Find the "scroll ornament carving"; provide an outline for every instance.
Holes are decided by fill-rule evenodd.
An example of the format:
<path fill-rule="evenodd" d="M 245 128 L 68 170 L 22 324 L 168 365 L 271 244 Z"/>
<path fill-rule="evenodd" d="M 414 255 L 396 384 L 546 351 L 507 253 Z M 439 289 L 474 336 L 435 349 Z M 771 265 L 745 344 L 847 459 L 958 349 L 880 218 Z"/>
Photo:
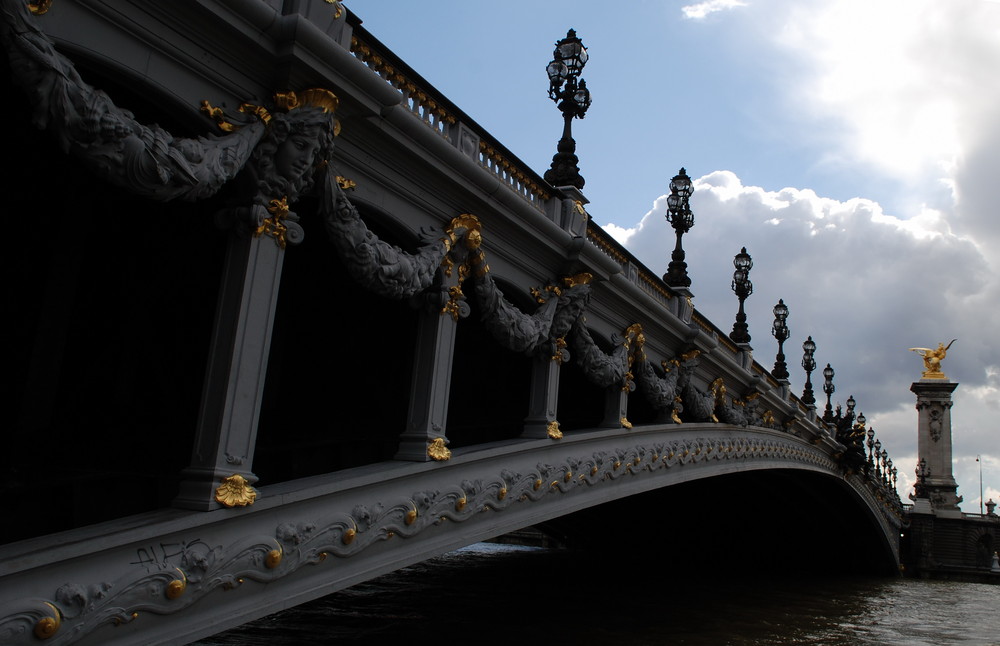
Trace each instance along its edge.
<path fill-rule="evenodd" d="M 137 566 L 114 580 L 88 584 L 70 582 L 58 587 L 51 600 L 29 599 L 14 602 L 0 609 L 0 644 L 38 643 L 34 639 L 41 638 L 52 644 L 72 643 L 102 626 L 121 624 L 139 620 L 144 613 L 170 614 L 183 610 L 218 588 L 230 589 L 238 586 L 246 579 L 266 582 L 281 576 L 280 568 L 268 568 L 269 554 L 282 548 L 274 539 L 250 538 L 229 546 L 210 546 L 195 540 L 189 548 L 150 569 Z"/>
<path fill-rule="evenodd" d="M 559 461 L 523 471 L 505 469 L 434 490 L 417 491 L 407 497 L 356 505 L 348 512 L 334 511 L 320 517 L 291 519 L 276 525 L 273 536 L 248 537 L 229 545 L 192 541 L 181 554 L 168 557 L 154 573 L 139 566 L 114 580 L 91 584 L 67 583 L 55 591 L 52 599 L 20 599 L 0 607 L 0 644 L 34 644 L 36 631 L 46 633 L 56 644 L 79 639 L 103 625 L 139 621 L 144 613 L 173 614 L 204 600 L 213 590 L 238 588 L 246 579 L 266 583 L 289 575 L 306 566 L 322 563 L 330 556 L 347 559 L 396 536 L 412 537 L 448 521 L 458 523 L 478 517 L 482 512 L 502 512 L 516 505 L 529 504 L 585 487 L 607 486 L 639 476 L 652 477 L 676 468 L 690 468 L 715 462 L 773 460 L 810 464 L 834 472 L 839 466 L 824 453 L 797 440 L 766 437 L 700 437 L 624 445 L 610 450 L 576 455 L 568 453 Z M 893 501 L 882 500 L 883 522 L 898 528 L 901 519 L 888 508 Z M 874 502 L 869 481 L 855 478 L 852 484 Z"/>
<path fill-rule="evenodd" d="M 195 201 L 212 195 L 239 172 L 264 134 L 265 125 L 257 121 L 225 137 L 176 138 L 161 128 L 140 124 L 131 112 L 117 107 L 107 95 L 83 81 L 71 61 L 56 51 L 51 42 L 37 26 L 24 0 L 3 0 L 0 38 L 8 55 L 15 83 L 24 89 L 32 105 L 34 126 L 51 132 L 64 152 L 75 156 L 102 178 L 135 194 L 162 201 L 177 199 Z"/>

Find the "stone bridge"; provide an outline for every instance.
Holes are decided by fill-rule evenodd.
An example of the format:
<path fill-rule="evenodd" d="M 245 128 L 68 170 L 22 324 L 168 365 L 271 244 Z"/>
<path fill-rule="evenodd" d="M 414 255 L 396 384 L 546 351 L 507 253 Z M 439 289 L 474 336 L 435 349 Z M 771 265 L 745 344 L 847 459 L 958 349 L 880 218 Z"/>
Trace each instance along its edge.
<path fill-rule="evenodd" d="M 753 352 L 697 313 L 689 287 L 665 284 L 591 221 L 579 189 L 551 186 L 381 44 L 340 4 L 321 1 L 208 0 L 138 4 L 116 0 L 38 2 L 3 0 L 10 155 L 21 162 L 4 180 L 24 233 L 5 263 L 19 311 L 8 370 L 20 385 L 8 404 L 15 422 L 4 459 L 4 489 L 13 507 L 0 544 L 0 641 L 5 644 L 145 644 L 193 640 L 471 543 L 534 525 L 583 547 L 613 552 L 642 542 L 646 553 L 684 551 L 709 559 L 759 559 L 771 568 L 846 567 L 893 571 L 898 563 L 902 513 L 886 454 L 864 453 L 865 426 L 849 411 L 823 415 L 753 359 Z"/>

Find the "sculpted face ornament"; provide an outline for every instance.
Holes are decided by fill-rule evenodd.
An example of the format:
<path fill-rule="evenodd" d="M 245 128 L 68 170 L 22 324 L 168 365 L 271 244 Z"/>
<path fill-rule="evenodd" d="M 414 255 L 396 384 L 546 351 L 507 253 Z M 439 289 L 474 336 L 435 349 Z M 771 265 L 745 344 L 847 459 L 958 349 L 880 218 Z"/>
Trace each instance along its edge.
<path fill-rule="evenodd" d="M 291 203 L 313 186 L 313 170 L 333 153 L 333 139 L 339 129 L 333 115 L 338 103 L 337 97 L 328 90 L 317 88 L 304 91 L 298 95 L 293 92 L 275 94 L 275 102 L 278 112 L 262 117 L 267 123 L 267 131 L 251 156 L 250 169 L 257 186 L 257 199 L 265 201 L 284 197 Z"/>
<path fill-rule="evenodd" d="M 333 139 L 339 129 L 333 115 L 338 103 L 337 97 L 328 89 L 311 89 L 298 94 L 292 92 L 275 94 L 276 110 L 273 114 L 258 106 L 244 105 L 239 110 L 256 116 L 267 124 L 266 132 L 250 157 L 246 175 L 252 185 L 253 201 L 248 218 L 256 236 L 267 235 L 273 237 L 282 249 L 288 243 L 296 244 L 302 240 L 304 232 L 297 222 L 299 217 L 287 207 L 312 188 L 316 172 L 333 152 Z"/>

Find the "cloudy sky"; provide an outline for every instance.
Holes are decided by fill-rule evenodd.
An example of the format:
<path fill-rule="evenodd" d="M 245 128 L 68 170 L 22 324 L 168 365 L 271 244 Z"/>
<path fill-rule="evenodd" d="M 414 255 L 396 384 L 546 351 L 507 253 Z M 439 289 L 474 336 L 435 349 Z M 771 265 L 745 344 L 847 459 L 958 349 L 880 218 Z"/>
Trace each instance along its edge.
<path fill-rule="evenodd" d="M 348 0 L 344 3 L 365 21 L 363 25 L 539 174 L 548 167 L 561 131 L 561 116 L 547 97 L 546 67 L 556 40 L 575 27 L 592 57 L 583 73 L 594 99 L 586 118 L 573 123 L 589 212 L 656 274 L 665 272 L 674 237 L 664 218 L 669 179 L 683 166 L 697 181 L 692 203 L 696 225 L 684 239 L 696 307 L 723 329 L 730 330 L 738 303 L 730 290 L 733 257 L 744 245 L 753 257 L 753 294 L 746 303 L 756 360 L 771 367 L 777 344 L 770 335 L 773 305 L 782 297 L 790 309 L 789 364 L 796 368 L 807 334 L 817 342 L 816 361 L 836 369 L 834 402 L 853 394 L 899 468 L 901 496 L 911 491 L 916 457 L 916 413 L 910 383 L 919 378 L 923 362 L 907 348 L 956 340 L 943 369 L 959 385 L 952 410 L 956 476 L 967 512 L 979 512 L 979 454 L 987 497 L 1000 502 L 1000 444 L 995 421 L 1000 402 L 1000 225 L 1000 82 L 1000 3 L 995 0 L 635 0 L 613 3 L 584 0 L 549 0 L 527 4 L 467 1 Z M 801 393 L 805 373 L 794 369 L 792 386 Z"/>

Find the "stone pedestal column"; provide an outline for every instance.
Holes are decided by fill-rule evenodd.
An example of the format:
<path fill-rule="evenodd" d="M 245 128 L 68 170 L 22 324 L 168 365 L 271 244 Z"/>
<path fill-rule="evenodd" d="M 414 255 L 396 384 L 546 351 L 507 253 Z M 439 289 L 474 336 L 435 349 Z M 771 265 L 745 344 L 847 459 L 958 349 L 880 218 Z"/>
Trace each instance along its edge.
<path fill-rule="evenodd" d="M 924 489 L 934 511 L 938 515 L 948 516 L 961 513 L 958 505 L 963 499 L 956 494 L 958 484 L 953 476 L 952 451 L 952 438 L 950 410 L 952 406 L 951 393 L 958 387 L 957 383 L 939 379 L 923 379 L 911 385 L 911 390 L 917 397 L 916 407 L 918 411 L 918 459 L 925 459 L 928 472 Z"/>

